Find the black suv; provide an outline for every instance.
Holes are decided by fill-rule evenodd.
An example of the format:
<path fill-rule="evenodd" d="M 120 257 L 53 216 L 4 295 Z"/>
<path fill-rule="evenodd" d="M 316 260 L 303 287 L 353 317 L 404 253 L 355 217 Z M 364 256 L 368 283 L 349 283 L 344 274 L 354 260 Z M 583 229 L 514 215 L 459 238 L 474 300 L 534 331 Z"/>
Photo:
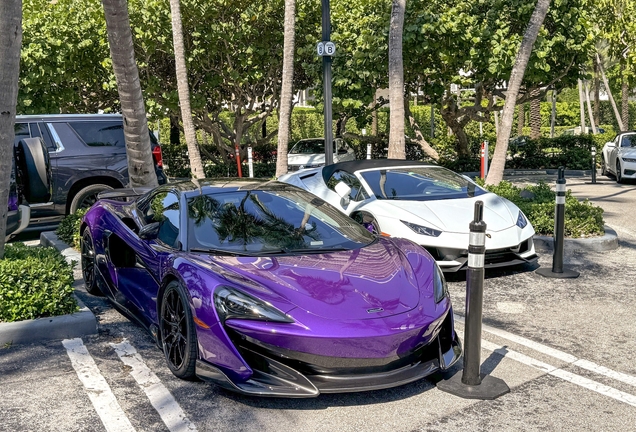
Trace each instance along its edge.
<path fill-rule="evenodd" d="M 129 179 L 122 116 L 118 114 L 92 114 L 90 115 L 39 115 L 17 116 L 15 128 L 15 142 L 31 137 L 41 137 L 49 153 L 52 171 L 52 196 L 50 202 L 35 205 L 31 204 L 31 223 L 30 227 L 40 229 L 47 225 L 56 224 L 65 215 L 74 212 L 78 209 L 88 207 L 96 201 L 97 194 L 105 190 L 127 186 Z M 167 183 L 167 178 L 164 172 L 160 147 L 154 135 L 149 131 L 151 140 L 156 174 L 160 184 Z"/>

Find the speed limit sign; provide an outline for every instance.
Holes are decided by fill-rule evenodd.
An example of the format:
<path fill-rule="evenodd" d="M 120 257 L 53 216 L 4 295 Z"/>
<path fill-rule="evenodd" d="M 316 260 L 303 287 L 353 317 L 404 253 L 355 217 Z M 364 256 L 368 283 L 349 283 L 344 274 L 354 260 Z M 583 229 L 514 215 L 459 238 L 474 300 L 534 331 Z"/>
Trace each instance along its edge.
<path fill-rule="evenodd" d="M 319 42 L 317 45 L 317 50 L 318 56 L 333 56 L 335 55 L 336 47 L 334 43 L 329 41 L 330 42 Z"/>

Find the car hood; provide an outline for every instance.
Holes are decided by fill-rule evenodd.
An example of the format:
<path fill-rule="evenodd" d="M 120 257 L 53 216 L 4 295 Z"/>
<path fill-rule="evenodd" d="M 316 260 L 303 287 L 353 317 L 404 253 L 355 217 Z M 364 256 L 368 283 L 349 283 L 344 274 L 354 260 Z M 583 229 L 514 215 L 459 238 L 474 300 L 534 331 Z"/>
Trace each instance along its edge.
<path fill-rule="evenodd" d="M 311 314 L 334 320 L 343 320 L 380 318 L 408 312 L 418 305 L 420 294 L 417 279 L 409 263 L 390 240 L 381 239 L 366 247 L 342 252 L 293 256 L 241 257 L 207 257 L 227 270 L 224 276 L 234 285 L 254 296 L 269 297 L 273 294 L 287 302 Z M 433 261 L 429 270 L 433 271 Z"/>
<path fill-rule="evenodd" d="M 398 217 L 395 208 L 402 211 L 401 217 L 407 218 L 406 222 L 419 223 L 448 232 L 461 233 L 469 233 L 469 223 L 474 220 L 474 209 L 476 201 L 482 201 L 484 205 L 483 219 L 487 224 L 487 230 L 495 232 L 505 230 L 516 224 L 518 212 L 514 212 L 515 205 L 491 192 L 471 198 L 425 201 L 409 201 L 387 200 L 382 202 L 389 204 L 387 207 L 394 207 L 389 212 L 388 217 Z"/>
<path fill-rule="evenodd" d="M 636 147 L 624 147 L 623 149 L 622 147 L 620 153 L 622 157 L 632 158 L 636 158 Z"/>

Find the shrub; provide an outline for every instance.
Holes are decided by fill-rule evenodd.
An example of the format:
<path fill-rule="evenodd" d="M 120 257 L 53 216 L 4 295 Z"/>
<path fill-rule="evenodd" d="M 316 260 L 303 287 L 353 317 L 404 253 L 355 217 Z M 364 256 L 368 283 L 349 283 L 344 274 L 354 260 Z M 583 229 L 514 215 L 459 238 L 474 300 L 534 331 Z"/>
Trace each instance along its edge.
<path fill-rule="evenodd" d="M 535 186 L 529 186 L 524 189 L 534 195 L 532 198 L 525 198 L 521 196 L 522 189 L 505 180 L 497 185 L 484 187 L 488 190 L 515 203 L 524 213 L 532 224 L 537 234 L 551 236 L 554 232 L 555 193 L 547 184 L 542 182 Z M 587 199 L 580 201 L 568 190 L 566 194 L 565 227 L 565 237 L 575 238 L 604 235 L 603 209 L 591 203 Z M 477 181 L 483 185 L 483 179 Z"/>
<path fill-rule="evenodd" d="M 0 322 L 11 322 L 15 321 L 68 314 L 78 310 L 72 287 L 74 281 L 72 267 L 56 249 L 48 247 L 28 247 L 18 243 L 7 246 L 5 250 L 5 258 L 0 261 Z"/>
<path fill-rule="evenodd" d="M 79 249 L 80 235 L 79 231 L 81 224 L 82 217 L 83 217 L 89 209 L 79 209 L 73 214 L 67 215 L 60 223 L 56 231 L 58 238 L 68 244 L 75 249 Z"/>

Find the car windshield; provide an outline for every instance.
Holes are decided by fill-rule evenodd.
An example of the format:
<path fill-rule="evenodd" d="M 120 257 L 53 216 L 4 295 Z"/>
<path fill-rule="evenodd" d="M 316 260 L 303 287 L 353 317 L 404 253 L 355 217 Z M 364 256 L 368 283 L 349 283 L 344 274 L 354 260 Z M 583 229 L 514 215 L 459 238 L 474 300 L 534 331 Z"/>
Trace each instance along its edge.
<path fill-rule="evenodd" d="M 188 200 L 188 240 L 190 250 L 256 255 L 282 253 L 317 253 L 338 250 L 357 249 L 373 242 L 375 238 L 368 231 L 324 201 L 304 191 L 293 188 L 271 190 L 257 190 L 225 192 L 196 196 Z"/>
<path fill-rule="evenodd" d="M 439 167 L 408 167 L 406 168 L 391 168 L 361 172 L 361 175 L 371 189 L 376 198 L 381 199 L 422 201 L 452 199 L 472 197 L 483 194 L 487 192 L 467 179 L 449 170 Z"/>
<path fill-rule="evenodd" d="M 321 154 L 325 152 L 324 145 L 324 139 L 314 139 L 312 140 L 303 140 L 296 143 L 289 152 L 291 154 Z"/>

